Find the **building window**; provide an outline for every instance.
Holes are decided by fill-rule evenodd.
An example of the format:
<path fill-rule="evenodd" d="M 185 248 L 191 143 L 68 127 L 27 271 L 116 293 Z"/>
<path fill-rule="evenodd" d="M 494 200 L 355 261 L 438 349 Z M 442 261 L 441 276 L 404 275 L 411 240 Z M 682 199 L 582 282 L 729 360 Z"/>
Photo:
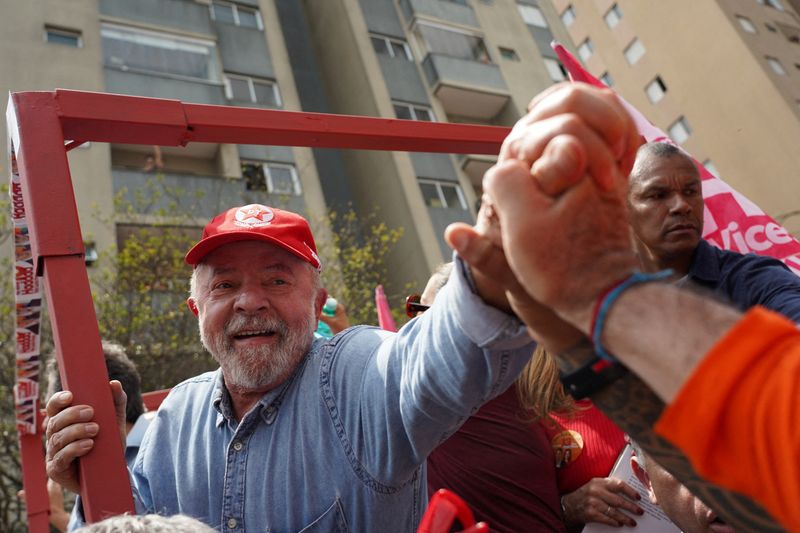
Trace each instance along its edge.
<path fill-rule="evenodd" d="M 768 23 L 765 23 L 765 27 L 766 27 L 768 31 L 775 33 L 777 32 L 777 28 L 774 26 Z"/>
<path fill-rule="evenodd" d="M 80 48 L 83 46 L 82 33 L 80 30 L 74 30 L 46 25 L 45 27 L 44 38 L 46 43 L 56 44 Z"/>
<path fill-rule="evenodd" d="M 606 71 L 601 75 L 599 79 L 608 87 L 613 87 L 614 82 L 612 77 L 609 72 Z"/>
<path fill-rule="evenodd" d="M 491 63 L 487 49 L 482 38 L 473 34 L 443 27 L 436 25 L 419 23 L 416 31 L 425 47 L 427 52 L 452 57 L 476 61 L 483 63 Z"/>
<path fill-rule="evenodd" d="M 224 80 L 226 97 L 231 101 L 253 103 L 274 107 L 281 107 L 282 103 L 277 85 L 274 81 L 232 74 L 225 74 Z"/>
<path fill-rule="evenodd" d="M 787 74 L 784 68 L 778 59 L 770 56 L 766 56 L 765 58 L 767 62 L 773 71 L 774 72 L 779 75 L 784 76 Z"/>
<path fill-rule="evenodd" d="M 622 17 L 622 13 L 620 9 L 615 2 L 605 15 L 604 20 L 608 27 L 612 29 L 617 26 Z"/>
<path fill-rule="evenodd" d="M 270 194 L 300 196 L 302 191 L 295 167 L 290 164 L 250 161 L 242 161 L 241 167 L 247 190 L 256 191 L 265 191 Z"/>
<path fill-rule="evenodd" d="M 578 53 L 581 59 L 585 62 L 592 56 L 593 52 L 593 45 L 590 38 L 586 38 L 578 47 Z"/>
<path fill-rule="evenodd" d="M 514 49 L 510 48 L 503 47 L 499 47 L 499 51 L 502 58 L 513 61 L 520 61 L 519 55 L 517 53 Z"/>
<path fill-rule="evenodd" d="M 528 25 L 544 28 L 548 27 L 547 22 L 541 10 L 536 6 L 525 4 L 517 4 L 518 10 L 524 21 Z"/>
<path fill-rule="evenodd" d="M 392 101 L 396 117 L 399 119 L 426 121 L 436 121 L 432 111 L 429 107 L 418 105 L 395 101 Z"/>
<path fill-rule="evenodd" d="M 719 177 L 719 172 L 716 167 L 710 159 L 706 159 L 702 164 L 705 169 L 710 173 L 716 177 Z"/>
<path fill-rule="evenodd" d="M 743 31 L 754 34 L 757 33 L 757 29 L 750 19 L 744 16 L 736 15 L 736 18 Z"/>
<path fill-rule="evenodd" d="M 545 57 L 543 60 L 547 71 L 551 78 L 554 82 L 558 82 L 563 81 L 567 79 L 567 74 L 560 62 L 554 59 Z"/>
<path fill-rule="evenodd" d="M 108 67 L 120 69 L 172 75 L 176 76 L 213 81 L 219 81 L 216 49 L 213 42 L 121 26 L 103 24 L 101 31 L 104 59 L 104 64 Z"/>
<path fill-rule="evenodd" d="M 394 58 L 402 58 L 413 62 L 413 56 L 407 43 L 403 40 L 377 35 L 371 34 L 370 36 L 373 47 L 376 53 Z"/>
<path fill-rule="evenodd" d="M 263 31 L 263 25 L 259 9 L 239 5 L 234 3 L 213 0 L 210 7 L 212 20 L 221 23 L 230 24 L 242 27 L 258 29 Z"/>
<path fill-rule="evenodd" d="M 573 6 L 569 5 L 562 13 L 560 17 L 565 27 L 569 27 L 575 22 L 576 18 L 576 12 Z"/>
<path fill-rule="evenodd" d="M 650 102 L 655 104 L 661 100 L 664 96 L 667 91 L 667 87 L 660 76 L 656 76 L 654 80 L 653 80 L 646 86 L 645 91 Z"/>
<path fill-rule="evenodd" d="M 632 65 L 638 62 L 641 57 L 645 54 L 645 49 L 641 42 L 638 38 L 634 38 L 634 40 L 626 47 L 624 51 L 624 55 L 628 63 Z"/>
<path fill-rule="evenodd" d="M 418 179 L 420 187 L 425 202 L 427 206 L 435 208 L 446 208 L 467 210 L 467 203 L 460 186 L 456 183 L 437 180 L 425 179 Z"/>
<path fill-rule="evenodd" d="M 677 143 L 680 144 L 686 141 L 689 137 L 692 131 L 685 117 L 681 117 L 669 127 L 668 131 L 670 138 Z"/>

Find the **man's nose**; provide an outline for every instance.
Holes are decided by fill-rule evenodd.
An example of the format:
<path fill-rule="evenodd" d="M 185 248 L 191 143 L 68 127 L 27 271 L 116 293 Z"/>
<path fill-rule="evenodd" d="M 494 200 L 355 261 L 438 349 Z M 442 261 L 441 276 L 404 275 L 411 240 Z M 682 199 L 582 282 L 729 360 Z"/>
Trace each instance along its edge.
<path fill-rule="evenodd" d="M 254 287 L 249 286 L 242 287 L 241 291 L 237 294 L 235 302 L 235 311 L 250 314 L 265 310 L 269 307 L 269 302 L 263 289 L 259 287 Z"/>
<path fill-rule="evenodd" d="M 689 213 L 692 209 L 691 205 L 684 196 L 680 194 L 676 194 L 671 198 L 670 212 L 677 213 Z"/>

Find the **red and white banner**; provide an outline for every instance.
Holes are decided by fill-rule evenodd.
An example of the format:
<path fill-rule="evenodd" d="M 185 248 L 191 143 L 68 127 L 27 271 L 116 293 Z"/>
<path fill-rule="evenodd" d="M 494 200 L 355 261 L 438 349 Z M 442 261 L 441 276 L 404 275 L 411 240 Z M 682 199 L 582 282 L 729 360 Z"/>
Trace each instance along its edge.
<path fill-rule="evenodd" d="M 20 434 L 36 434 L 38 419 L 39 378 L 41 365 L 40 348 L 40 332 L 42 305 L 42 297 L 39 279 L 36 274 L 22 194 L 22 187 L 17 168 L 16 157 L 11 152 L 11 193 L 15 256 L 14 266 L 16 326 L 15 330 L 16 350 L 16 383 L 14 389 L 14 395 L 17 427 Z"/>
<path fill-rule="evenodd" d="M 693 158 L 701 174 L 705 204 L 703 238 L 717 247 L 744 253 L 751 252 L 776 258 L 782 261 L 797 274 L 800 275 L 800 243 L 784 228 L 752 202 L 707 170 Z M 578 81 L 601 87 L 607 87 L 602 82 L 586 71 L 576 58 L 561 45 L 554 42 L 552 46 L 573 81 Z M 665 142 L 675 144 L 665 133 L 647 120 L 639 111 L 618 95 L 621 102 L 632 116 L 640 133 L 647 142 Z"/>

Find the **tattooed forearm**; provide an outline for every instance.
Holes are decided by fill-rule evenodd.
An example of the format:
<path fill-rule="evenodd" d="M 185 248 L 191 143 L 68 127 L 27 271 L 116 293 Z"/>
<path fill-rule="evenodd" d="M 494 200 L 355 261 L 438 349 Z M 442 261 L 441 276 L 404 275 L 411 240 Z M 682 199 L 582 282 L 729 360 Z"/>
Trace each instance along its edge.
<path fill-rule="evenodd" d="M 638 442 L 648 455 L 670 472 L 697 496 L 718 513 L 729 524 L 742 531 L 777 532 L 784 531 L 761 507 L 745 496 L 710 483 L 697 474 L 681 451 L 656 434 L 652 428 L 666 406 L 642 380 L 629 372 L 622 378 L 592 396 L 594 404 L 634 439 Z M 593 354 L 593 348 L 587 340 L 558 356 L 559 367 L 566 372 L 582 366 Z"/>

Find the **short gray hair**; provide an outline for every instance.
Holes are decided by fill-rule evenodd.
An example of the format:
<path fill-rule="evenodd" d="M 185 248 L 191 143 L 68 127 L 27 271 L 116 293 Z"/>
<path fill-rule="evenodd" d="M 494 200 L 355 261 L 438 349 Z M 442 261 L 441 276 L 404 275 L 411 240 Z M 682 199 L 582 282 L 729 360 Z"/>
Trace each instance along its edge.
<path fill-rule="evenodd" d="M 215 533 L 214 529 L 194 518 L 184 515 L 163 516 L 155 514 L 139 515 L 126 515 L 113 516 L 99 522 L 79 528 L 76 532 L 85 533 L 204 533 Z"/>
<path fill-rule="evenodd" d="M 638 178 L 640 174 L 643 161 L 646 157 L 653 157 L 665 159 L 677 156 L 682 157 L 692 164 L 693 167 L 698 168 L 692 158 L 678 147 L 670 143 L 664 142 L 651 142 L 641 145 L 638 149 L 633 167 L 630 176 L 632 178 Z"/>

